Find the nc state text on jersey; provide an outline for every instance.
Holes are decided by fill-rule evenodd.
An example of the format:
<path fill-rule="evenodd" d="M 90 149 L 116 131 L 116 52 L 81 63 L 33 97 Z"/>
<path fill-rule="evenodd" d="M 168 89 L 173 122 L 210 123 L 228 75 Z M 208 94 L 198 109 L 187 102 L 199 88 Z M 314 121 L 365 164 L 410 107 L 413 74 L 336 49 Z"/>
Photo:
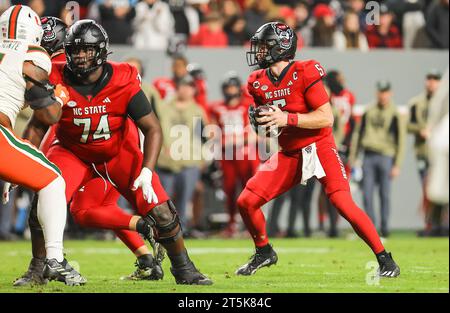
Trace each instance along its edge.
<path fill-rule="evenodd" d="M 271 99 L 276 98 L 283 97 L 291 95 L 291 91 L 290 88 L 286 88 L 278 90 L 265 92 L 265 98 L 267 99 Z"/>
<path fill-rule="evenodd" d="M 107 113 L 107 110 L 106 105 L 102 105 L 98 106 L 91 106 L 83 108 L 73 108 L 73 112 L 75 116 L 79 116 L 95 114 L 102 114 Z"/>

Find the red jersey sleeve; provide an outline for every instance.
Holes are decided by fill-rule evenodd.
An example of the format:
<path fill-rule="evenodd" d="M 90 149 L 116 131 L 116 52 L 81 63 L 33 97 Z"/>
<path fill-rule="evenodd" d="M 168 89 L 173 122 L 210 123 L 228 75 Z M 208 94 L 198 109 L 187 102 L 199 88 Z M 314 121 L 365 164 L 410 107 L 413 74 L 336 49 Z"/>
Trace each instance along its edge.
<path fill-rule="evenodd" d="M 134 97 L 141 89 L 141 86 L 142 82 L 141 77 L 138 72 L 136 68 L 136 67 L 126 64 L 129 66 L 130 74 L 129 79 L 129 83 L 130 99 Z"/>
<path fill-rule="evenodd" d="M 248 94 L 252 99 L 256 106 L 262 105 L 262 103 L 260 103 L 258 94 L 257 90 L 259 89 L 261 84 L 259 80 L 258 81 L 260 74 L 261 76 L 261 69 L 257 71 L 253 72 L 249 77 L 247 81 L 247 90 Z"/>
<path fill-rule="evenodd" d="M 314 110 L 321 106 L 329 101 L 329 96 L 322 81 L 326 74 L 323 68 L 320 63 L 314 60 L 311 60 L 304 63 L 303 70 L 304 96 L 307 104 L 310 108 Z"/>

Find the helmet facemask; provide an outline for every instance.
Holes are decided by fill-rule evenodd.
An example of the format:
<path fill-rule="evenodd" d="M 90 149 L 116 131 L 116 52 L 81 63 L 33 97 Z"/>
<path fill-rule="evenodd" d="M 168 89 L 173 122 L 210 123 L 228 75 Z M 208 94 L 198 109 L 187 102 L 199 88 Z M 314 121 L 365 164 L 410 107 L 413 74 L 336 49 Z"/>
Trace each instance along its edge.
<path fill-rule="evenodd" d="M 65 47 L 66 54 L 68 67 L 73 74 L 80 78 L 86 78 L 90 74 L 100 67 L 105 62 L 106 56 L 103 56 L 101 52 L 102 50 L 97 45 L 91 44 L 79 44 L 81 45 L 66 44 Z"/>
<path fill-rule="evenodd" d="M 269 45 L 266 41 L 261 40 L 257 38 L 252 38 L 251 41 L 250 51 L 247 52 L 247 62 L 249 66 L 254 66 L 258 65 L 261 68 L 266 68 L 275 62 L 270 52 L 273 47 Z"/>

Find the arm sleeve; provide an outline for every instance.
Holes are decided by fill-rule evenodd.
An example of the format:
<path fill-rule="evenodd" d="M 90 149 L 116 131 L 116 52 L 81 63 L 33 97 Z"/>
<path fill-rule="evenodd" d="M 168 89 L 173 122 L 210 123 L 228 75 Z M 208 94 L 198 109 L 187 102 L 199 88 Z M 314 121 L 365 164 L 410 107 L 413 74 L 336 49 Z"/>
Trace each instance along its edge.
<path fill-rule="evenodd" d="M 128 104 L 127 111 L 128 115 L 135 121 L 137 121 L 141 118 L 149 114 L 153 111 L 152 106 L 150 102 L 143 91 L 141 89 L 139 92 L 134 95 L 131 99 Z"/>

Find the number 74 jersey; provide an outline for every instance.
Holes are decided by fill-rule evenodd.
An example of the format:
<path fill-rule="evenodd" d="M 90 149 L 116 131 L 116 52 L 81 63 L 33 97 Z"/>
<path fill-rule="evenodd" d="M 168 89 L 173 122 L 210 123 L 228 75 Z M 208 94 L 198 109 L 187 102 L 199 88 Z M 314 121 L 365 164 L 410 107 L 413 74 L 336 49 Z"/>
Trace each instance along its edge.
<path fill-rule="evenodd" d="M 253 98 L 256 106 L 265 105 L 276 105 L 283 111 L 291 113 L 307 113 L 315 110 L 329 101 L 329 96 L 322 82 L 325 72 L 320 63 L 314 60 L 306 61 L 293 61 L 286 67 L 277 79 L 274 78 L 269 69 L 263 69 L 255 71 L 249 76 L 247 88 L 250 94 Z M 296 151 L 327 136 L 332 136 L 332 128 L 314 129 L 303 129 L 299 127 L 288 126 L 283 128 L 278 139 L 278 143 L 283 151 Z"/>
<path fill-rule="evenodd" d="M 68 94 L 67 104 L 63 106 L 61 119 L 56 126 L 56 137 L 60 145 L 74 153 L 78 158 L 87 163 L 101 163 L 106 162 L 118 154 L 127 131 L 128 107 L 131 100 L 141 89 L 141 82 L 137 70 L 133 67 L 125 63 L 119 63 L 107 62 L 104 66 L 104 73 L 90 95 L 83 94 L 80 90 L 70 79 L 65 64 L 55 64 L 49 80 L 55 85 L 61 84 Z"/>

